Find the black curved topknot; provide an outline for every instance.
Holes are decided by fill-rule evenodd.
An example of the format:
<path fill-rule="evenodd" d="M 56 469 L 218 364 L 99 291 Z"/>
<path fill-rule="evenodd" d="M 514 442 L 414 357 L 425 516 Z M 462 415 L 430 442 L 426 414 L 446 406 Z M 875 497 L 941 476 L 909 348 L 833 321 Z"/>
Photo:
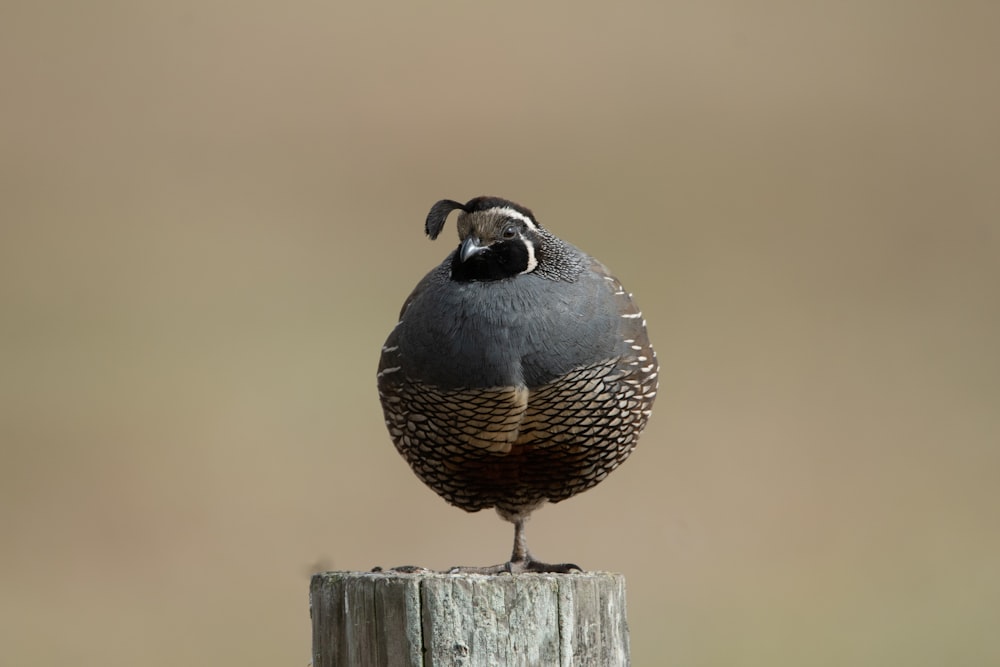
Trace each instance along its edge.
<path fill-rule="evenodd" d="M 449 214 L 456 209 L 467 211 L 466 206 L 456 201 L 444 199 L 439 201 L 433 205 L 425 221 L 425 231 L 431 240 L 436 239 L 443 227 Z"/>
<path fill-rule="evenodd" d="M 439 235 L 449 214 L 456 209 L 468 213 L 488 210 L 492 208 L 510 208 L 526 216 L 538 224 L 531 210 L 512 201 L 498 197 L 486 196 L 480 196 L 469 200 L 465 205 L 456 201 L 447 199 L 439 201 L 433 205 L 425 221 L 425 232 L 433 241 Z"/>

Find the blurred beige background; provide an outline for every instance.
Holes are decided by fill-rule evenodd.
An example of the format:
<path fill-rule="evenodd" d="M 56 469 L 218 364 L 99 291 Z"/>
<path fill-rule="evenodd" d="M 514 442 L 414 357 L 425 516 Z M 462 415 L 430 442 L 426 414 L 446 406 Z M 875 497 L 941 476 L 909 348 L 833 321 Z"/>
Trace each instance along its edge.
<path fill-rule="evenodd" d="M 385 434 L 373 380 L 379 349 L 411 287 L 456 243 L 453 226 L 434 244 L 422 236 L 423 217 L 434 200 L 496 193 L 523 202 L 554 232 L 599 256 L 637 293 L 664 367 L 655 416 L 632 460 L 597 489 L 536 513 L 529 535 L 538 556 L 626 573 L 636 665 L 983 665 L 1000 663 L 1000 115 L 1000 4 L 984 2 L 678 3 L 273 3 L 213 2 L 3 2 L 0 13 L 0 663 L 6 665 L 306 665 L 310 657 L 307 576 L 318 568 L 495 563 L 508 555 L 512 529 L 491 513 L 469 515 L 448 506 L 415 479 Z"/>

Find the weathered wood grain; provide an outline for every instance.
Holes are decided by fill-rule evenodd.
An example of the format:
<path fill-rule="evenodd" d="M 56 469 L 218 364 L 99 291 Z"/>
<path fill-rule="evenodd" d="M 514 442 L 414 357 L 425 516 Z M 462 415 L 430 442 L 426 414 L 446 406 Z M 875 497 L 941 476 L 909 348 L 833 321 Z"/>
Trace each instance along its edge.
<path fill-rule="evenodd" d="M 608 573 L 494 575 L 378 572 L 326 572 L 313 576 L 310 595 L 313 630 L 313 666 L 493 667 L 497 665 L 627 666 L 629 653 L 624 576 Z"/>

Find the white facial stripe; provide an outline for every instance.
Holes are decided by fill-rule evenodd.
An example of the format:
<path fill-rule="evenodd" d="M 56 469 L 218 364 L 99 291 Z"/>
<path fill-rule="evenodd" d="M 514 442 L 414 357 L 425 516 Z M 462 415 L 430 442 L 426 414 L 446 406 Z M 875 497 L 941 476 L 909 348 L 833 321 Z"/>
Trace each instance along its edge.
<path fill-rule="evenodd" d="M 529 217 L 509 207 L 494 207 L 485 211 L 485 213 L 495 213 L 524 222 L 528 229 L 533 231 L 537 231 L 537 226 Z"/>
<path fill-rule="evenodd" d="M 524 242 L 528 252 L 527 266 L 525 270 L 520 273 L 524 274 L 529 273 L 536 269 L 538 263 L 535 254 L 534 246 L 532 242 L 526 239 L 525 238 Z"/>

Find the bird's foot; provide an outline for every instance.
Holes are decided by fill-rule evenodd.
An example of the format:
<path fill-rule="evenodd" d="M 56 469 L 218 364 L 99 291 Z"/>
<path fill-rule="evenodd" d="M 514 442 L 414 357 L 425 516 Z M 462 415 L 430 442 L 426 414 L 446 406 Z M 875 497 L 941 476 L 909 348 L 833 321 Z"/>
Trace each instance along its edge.
<path fill-rule="evenodd" d="M 482 567 L 471 567 L 459 566 L 450 568 L 446 573 L 451 574 L 484 574 L 488 575 L 505 574 L 536 573 L 562 573 L 583 572 L 582 568 L 572 563 L 551 564 L 529 559 L 523 560 L 513 560 L 497 565 Z"/>

